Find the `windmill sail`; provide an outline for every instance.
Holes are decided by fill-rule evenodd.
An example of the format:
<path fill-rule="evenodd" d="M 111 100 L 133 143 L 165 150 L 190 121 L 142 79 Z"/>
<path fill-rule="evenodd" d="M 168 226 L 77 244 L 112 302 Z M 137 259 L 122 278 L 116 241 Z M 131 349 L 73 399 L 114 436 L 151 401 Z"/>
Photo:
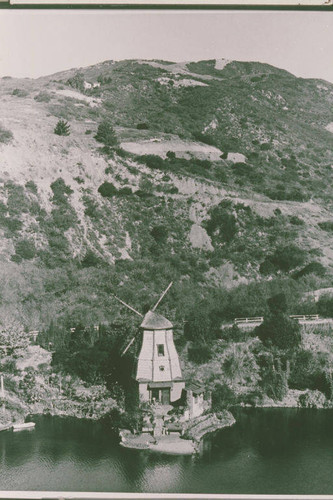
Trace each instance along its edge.
<path fill-rule="evenodd" d="M 171 287 L 173 283 L 174 282 L 170 282 L 170 283 L 166 289 L 162 294 L 159 299 L 155 305 L 152 309 L 153 313 L 154 312 L 160 303 Z"/>
<path fill-rule="evenodd" d="M 124 356 L 133 343 L 136 337 L 136 335 L 135 335 L 128 344 L 126 348 L 124 350 L 121 355 L 121 357 Z"/>
<path fill-rule="evenodd" d="M 141 317 L 143 317 L 143 315 L 131 306 L 126 303 L 115 295 L 114 294 L 110 294 L 123 305 Z"/>

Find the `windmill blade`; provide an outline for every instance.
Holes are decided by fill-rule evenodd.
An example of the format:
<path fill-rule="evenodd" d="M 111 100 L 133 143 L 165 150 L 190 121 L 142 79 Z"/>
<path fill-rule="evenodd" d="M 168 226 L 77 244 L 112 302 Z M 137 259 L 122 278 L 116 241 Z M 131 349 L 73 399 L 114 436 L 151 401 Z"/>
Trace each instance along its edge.
<path fill-rule="evenodd" d="M 159 299 L 155 305 L 152 309 L 153 313 L 154 312 L 160 303 L 171 287 L 173 283 L 174 282 L 170 282 L 170 283 L 166 289 L 162 294 Z"/>
<path fill-rule="evenodd" d="M 143 315 L 131 306 L 126 303 L 115 295 L 114 294 L 110 294 L 123 305 L 125 306 L 133 312 L 140 316 L 141 317 L 143 317 Z"/>
<path fill-rule="evenodd" d="M 123 357 L 131 346 L 136 338 L 136 335 L 135 335 L 128 344 L 127 346 L 124 350 L 121 355 L 121 357 Z"/>

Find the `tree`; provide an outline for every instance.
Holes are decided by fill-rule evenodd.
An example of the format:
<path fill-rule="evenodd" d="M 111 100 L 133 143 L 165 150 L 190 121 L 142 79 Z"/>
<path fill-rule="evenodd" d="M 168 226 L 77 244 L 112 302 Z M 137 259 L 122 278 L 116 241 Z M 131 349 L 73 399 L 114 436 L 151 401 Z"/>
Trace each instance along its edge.
<path fill-rule="evenodd" d="M 25 348 L 29 343 L 29 333 L 25 332 L 21 324 L 14 320 L 6 319 L 0 323 L 0 350 L 1 350 L 8 354 L 13 354 L 17 349 L 21 348 Z"/>
<path fill-rule="evenodd" d="M 236 403 L 236 398 L 235 394 L 230 387 L 225 384 L 217 384 L 214 389 L 212 393 L 212 409 L 216 412 L 220 412 L 224 410 L 229 408 Z"/>
<path fill-rule="evenodd" d="M 95 136 L 96 141 L 103 143 L 106 146 L 116 146 L 118 142 L 114 129 L 111 122 L 107 120 L 106 120 L 102 122 L 101 122 L 98 127 L 97 133 Z"/>
<path fill-rule="evenodd" d="M 217 232 L 221 241 L 227 243 L 231 241 L 237 233 L 237 223 L 235 215 L 233 213 L 233 203 L 229 200 L 223 200 L 220 204 L 212 208 L 209 212 L 210 218 L 206 224 L 206 228 L 209 235 L 212 236 Z"/>
<path fill-rule="evenodd" d="M 70 134 L 70 126 L 67 121 L 60 119 L 57 123 L 56 128 L 55 126 L 54 132 L 56 135 L 63 136 L 69 136 Z"/>
<path fill-rule="evenodd" d="M 265 318 L 262 324 L 255 328 L 254 332 L 266 346 L 275 346 L 282 350 L 294 349 L 298 347 L 301 341 L 301 327 L 297 320 L 291 319 L 286 314 L 287 304 L 284 294 L 279 294 L 267 300 L 270 312 Z"/>
<path fill-rule="evenodd" d="M 274 359 L 273 353 L 269 352 L 264 352 L 257 358 L 260 369 L 260 385 L 265 393 L 274 400 L 278 401 L 284 398 L 287 393 L 288 387 L 287 375 L 287 371 L 283 371 L 282 368 L 280 358 Z"/>
<path fill-rule="evenodd" d="M 223 364 L 223 372 L 225 376 L 230 382 L 232 387 L 234 384 L 249 385 L 253 385 L 257 383 L 259 378 L 259 368 L 256 362 L 255 357 L 247 345 L 234 344 L 227 352 Z"/>

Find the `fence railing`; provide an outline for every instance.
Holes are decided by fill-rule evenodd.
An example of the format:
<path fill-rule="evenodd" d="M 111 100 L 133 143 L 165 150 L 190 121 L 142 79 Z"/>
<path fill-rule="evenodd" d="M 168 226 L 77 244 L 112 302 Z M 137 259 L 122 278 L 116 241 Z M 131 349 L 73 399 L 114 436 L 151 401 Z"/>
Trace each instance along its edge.
<path fill-rule="evenodd" d="M 260 323 L 264 321 L 264 317 L 263 316 L 253 317 L 235 318 L 234 321 L 235 324 L 246 323 Z M 318 314 L 314 314 L 316 315 L 290 315 L 289 317 L 296 320 L 303 321 L 312 321 L 319 320 L 321 319 Z"/>

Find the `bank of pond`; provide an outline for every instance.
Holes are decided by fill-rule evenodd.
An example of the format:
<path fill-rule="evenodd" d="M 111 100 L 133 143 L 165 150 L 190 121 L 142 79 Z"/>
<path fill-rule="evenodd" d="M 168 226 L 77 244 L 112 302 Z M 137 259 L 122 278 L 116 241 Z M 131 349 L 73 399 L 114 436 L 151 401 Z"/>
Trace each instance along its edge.
<path fill-rule="evenodd" d="M 38 416 L 30 418 L 37 424 L 33 432 L 0 432 L 0 490 L 102 491 L 111 492 L 204 493 L 299 494 L 331 494 L 333 489 L 332 465 L 333 447 L 333 410 L 240 408 L 233 411 L 237 424 L 205 436 L 202 440 L 197 454 L 176 456 L 144 450 L 127 449 L 120 446 L 117 435 L 100 422 L 49 416 Z"/>

